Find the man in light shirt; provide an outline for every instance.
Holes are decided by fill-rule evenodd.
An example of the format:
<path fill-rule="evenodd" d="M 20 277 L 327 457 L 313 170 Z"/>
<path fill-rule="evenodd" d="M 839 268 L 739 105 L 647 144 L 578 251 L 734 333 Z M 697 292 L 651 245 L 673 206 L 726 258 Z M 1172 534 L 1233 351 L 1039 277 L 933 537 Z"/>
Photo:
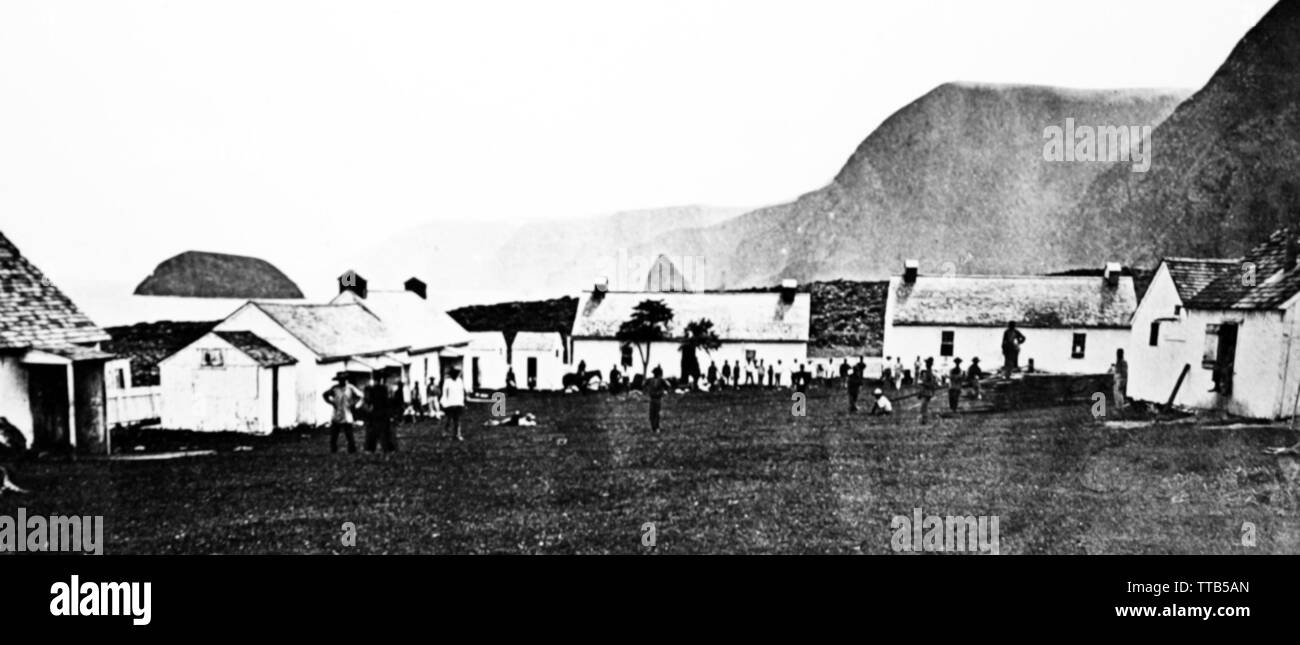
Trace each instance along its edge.
<path fill-rule="evenodd" d="M 335 376 L 336 384 L 323 394 L 324 400 L 332 406 L 333 412 L 330 430 L 330 448 L 332 453 L 338 453 L 338 439 L 340 432 L 345 433 L 349 453 L 356 453 L 356 446 L 354 436 L 354 429 L 355 423 L 354 412 L 360 407 L 363 400 L 362 392 L 348 381 L 345 373 L 340 373 Z"/>
<path fill-rule="evenodd" d="M 877 415 L 892 415 L 892 403 L 884 394 L 880 388 L 876 388 L 873 393 L 875 400 L 870 414 L 874 416 Z"/>
<path fill-rule="evenodd" d="M 446 416 L 444 426 L 448 433 L 458 441 L 464 441 L 461 429 L 460 421 L 465 405 L 465 391 L 464 384 L 460 377 L 460 371 L 456 368 L 452 368 L 443 382 L 440 402 L 442 409 Z"/>

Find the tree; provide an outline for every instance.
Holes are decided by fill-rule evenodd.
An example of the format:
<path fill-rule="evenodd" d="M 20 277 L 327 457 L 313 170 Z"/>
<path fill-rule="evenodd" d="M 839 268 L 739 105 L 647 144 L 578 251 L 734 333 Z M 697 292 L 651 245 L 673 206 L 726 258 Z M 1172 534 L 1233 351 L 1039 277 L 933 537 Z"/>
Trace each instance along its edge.
<path fill-rule="evenodd" d="M 697 381 L 701 372 L 696 352 L 700 350 L 710 353 L 720 348 L 721 342 L 717 335 L 713 330 L 713 323 L 707 319 L 700 319 L 687 324 L 684 331 L 684 337 L 679 347 L 681 355 L 681 375 L 683 379 L 693 382 Z"/>
<path fill-rule="evenodd" d="M 643 367 L 642 376 L 646 375 L 649 362 L 651 343 L 667 339 L 667 326 L 674 316 L 672 311 L 663 300 L 645 300 L 635 306 L 629 319 L 621 324 L 616 334 L 617 340 L 636 346 L 642 359 Z"/>

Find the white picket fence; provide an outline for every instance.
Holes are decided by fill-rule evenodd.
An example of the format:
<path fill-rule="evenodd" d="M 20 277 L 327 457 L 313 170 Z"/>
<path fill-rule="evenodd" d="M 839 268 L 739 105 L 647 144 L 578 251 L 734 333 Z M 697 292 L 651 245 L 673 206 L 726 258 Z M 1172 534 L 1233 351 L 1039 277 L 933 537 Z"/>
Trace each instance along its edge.
<path fill-rule="evenodd" d="M 107 392 L 106 411 L 109 428 L 119 425 L 125 426 L 149 419 L 156 419 L 160 417 L 161 405 L 161 386 L 147 386 Z"/>

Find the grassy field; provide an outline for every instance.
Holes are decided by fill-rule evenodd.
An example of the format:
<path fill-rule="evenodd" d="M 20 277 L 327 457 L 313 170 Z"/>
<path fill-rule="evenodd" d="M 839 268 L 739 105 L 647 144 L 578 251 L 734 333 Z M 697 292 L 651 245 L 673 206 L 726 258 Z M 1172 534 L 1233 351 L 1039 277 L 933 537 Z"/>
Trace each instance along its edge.
<path fill-rule="evenodd" d="M 654 522 L 658 553 L 890 553 L 890 519 L 922 506 L 928 515 L 999 515 L 1001 553 L 1300 553 L 1300 465 L 1261 454 L 1260 448 L 1294 442 L 1284 430 L 1265 428 L 1215 429 L 1190 425 L 1117 429 L 1094 422 L 1087 404 L 1007 413 L 968 413 L 920 426 L 912 405 L 891 419 L 847 414 L 842 392 L 814 388 L 804 417 L 793 416 L 789 391 L 746 391 L 670 396 L 665 405 L 665 432 L 652 436 L 645 429 L 646 400 L 603 395 L 516 395 L 508 407 L 537 413 L 542 425 L 534 428 L 482 428 L 490 406 L 472 405 L 466 416 L 467 442 L 449 442 L 427 422 L 402 427 L 397 454 L 329 454 L 323 432 L 287 432 L 263 439 L 228 435 L 114 435 L 118 451 L 143 443 L 150 449 L 215 447 L 218 455 L 161 461 L 24 462 L 10 467 L 15 479 L 32 493 L 0 497 L 0 513 L 104 515 L 107 553 L 644 553 L 642 526 Z M 1241 546 L 1240 529 L 1247 520 L 1257 525 L 1256 547 Z M 342 546 L 342 525 L 349 521 L 358 530 L 355 548 Z"/>

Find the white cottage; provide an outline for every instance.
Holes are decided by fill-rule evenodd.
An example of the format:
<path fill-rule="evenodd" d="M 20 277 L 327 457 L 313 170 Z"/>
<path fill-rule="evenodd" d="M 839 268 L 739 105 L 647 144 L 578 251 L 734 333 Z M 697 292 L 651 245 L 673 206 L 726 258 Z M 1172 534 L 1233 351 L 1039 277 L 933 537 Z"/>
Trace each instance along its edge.
<path fill-rule="evenodd" d="M 159 362 L 163 404 L 161 419 L 162 427 L 206 431 L 235 431 L 269 435 L 274 429 L 291 425 L 297 420 L 297 401 L 294 365 L 299 361 L 251 331 L 215 331 L 207 334 Z"/>
<path fill-rule="evenodd" d="M 405 281 L 403 290 L 371 290 L 366 281 L 350 271 L 339 279 L 340 293 L 332 300 L 331 304 L 358 304 L 374 314 L 387 326 L 394 338 L 407 346 L 407 367 L 403 380 L 409 385 L 404 393 L 409 397 L 410 384 L 418 385 L 420 392 L 426 392 L 430 380 L 437 381 L 443 372 L 441 354 L 450 348 L 464 348 L 470 343 L 471 335 L 439 306 L 429 301 L 425 283 L 415 278 Z"/>
<path fill-rule="evenodd" d="M 365 378 L 378 369 L 402 369 L 409 364 L 408 344 L 395 336 L 379 317 L 360 304 L 293 304 L 248 302 L 218 324 L 213 332 L 249 331 L 295 359 L 294 391 L 295 409 L 293 416 L 282 419 L 281 423 L 318 425 L 330 422 L 332 410 L 322 397 L 332 385 L 338 373 L 360 373 Z M 170 405 L 164 396 L 164 410 Z"/>
<path fill-rule="evenodd" d="M 543 332 L 521 331 L 516 333 L 511 348 L 511 366 L 516 378 L 517 386 L 523 389 L 552 390 L 563 389 L 562 379 L 569 366 L 565 363 L 564 341 L 558 332 Z"/>
<path fill-rule="evenodd" d="M 1135 315 L 1130 346 L 1128 394 L 1133 398 L 1165 404 L 1178 386 L 1174 404 L 1194 408 L 1223 410 L 1233 414 L 1258 418 L 1281 418 L 1295 415 L 1300 379 L 1300 343 L 1295 342 L 1300 329 L 1300 268 L 1296 267 L 1300 242 L 1295 235 L 1279 231 L 1241 259 L 1211 259 L 1167 258 L 1162 261 Z"/>
<path fill-rule="evenodd" d="M 22 433 L 29 447 L 57 450 L 74 448 L 82 452 L 106 452 L 109 448 L 105 408 L 105 364 L 113 355 L 98 349 L 101 343 L 111 338 L 94 323 L 4 236 L 0 233 L 0 415 Z"/>
<path fill-rule="evenodd" d="M 1031 359 L 1037 371 L 1072 374 L 1106 373 L 1116 358 L 1116 350 L 1128 346 L 1130 319 L 1137 305 L 1132 277 L 1120 275 L 1119 265 L 1109 265 L 1102 276 L 1045 276 L 919 275 L 915 262 L 909 261 L 903 275 L 890 280 L 886 303 L 883 355 L 901 358 L 907 370 L 917 359 L 934 358 L 936 369 L 946 370 L 955 358 L 961 357 L 965 368 L 976 356 L 987 373 L 1002 367 L 1001 339 L 1008 323 L 1014 321 L 1026 340 L 1020 349 L 1019 363 L 1023 369 Z"/>
<path fill-rule="evenodd" d="M 703 372 L 714 362 L 720 370 L 724 362 L 743 365 L 749 360 L 761 360 L 770 365 L 795 366 L 807 360 L 811 308 L 809 293 L 798 293 L 794 281 L 787 281 L 779 291 L 763 292 L 630 292 L 610 291 L 602 284 L 580 296 L 572 334 L 572 364 L 584 363 L 587 369 L 607 373 L 616 365 L 623 374 L 636 374 L 660 366 L 666 377 L 679 377 L 681 360 L 679 349 L 686 324 L 703 319 L 710 320 L 722 344 L 717 351 L 696 356 Z M 638 348 L 616 339 L 618 328 L 630 317 L 635 306 L 646 300 L 662 300 L 675 314 L 668 326 L 666 340 L 651 343 L 645 364 Z"/>

